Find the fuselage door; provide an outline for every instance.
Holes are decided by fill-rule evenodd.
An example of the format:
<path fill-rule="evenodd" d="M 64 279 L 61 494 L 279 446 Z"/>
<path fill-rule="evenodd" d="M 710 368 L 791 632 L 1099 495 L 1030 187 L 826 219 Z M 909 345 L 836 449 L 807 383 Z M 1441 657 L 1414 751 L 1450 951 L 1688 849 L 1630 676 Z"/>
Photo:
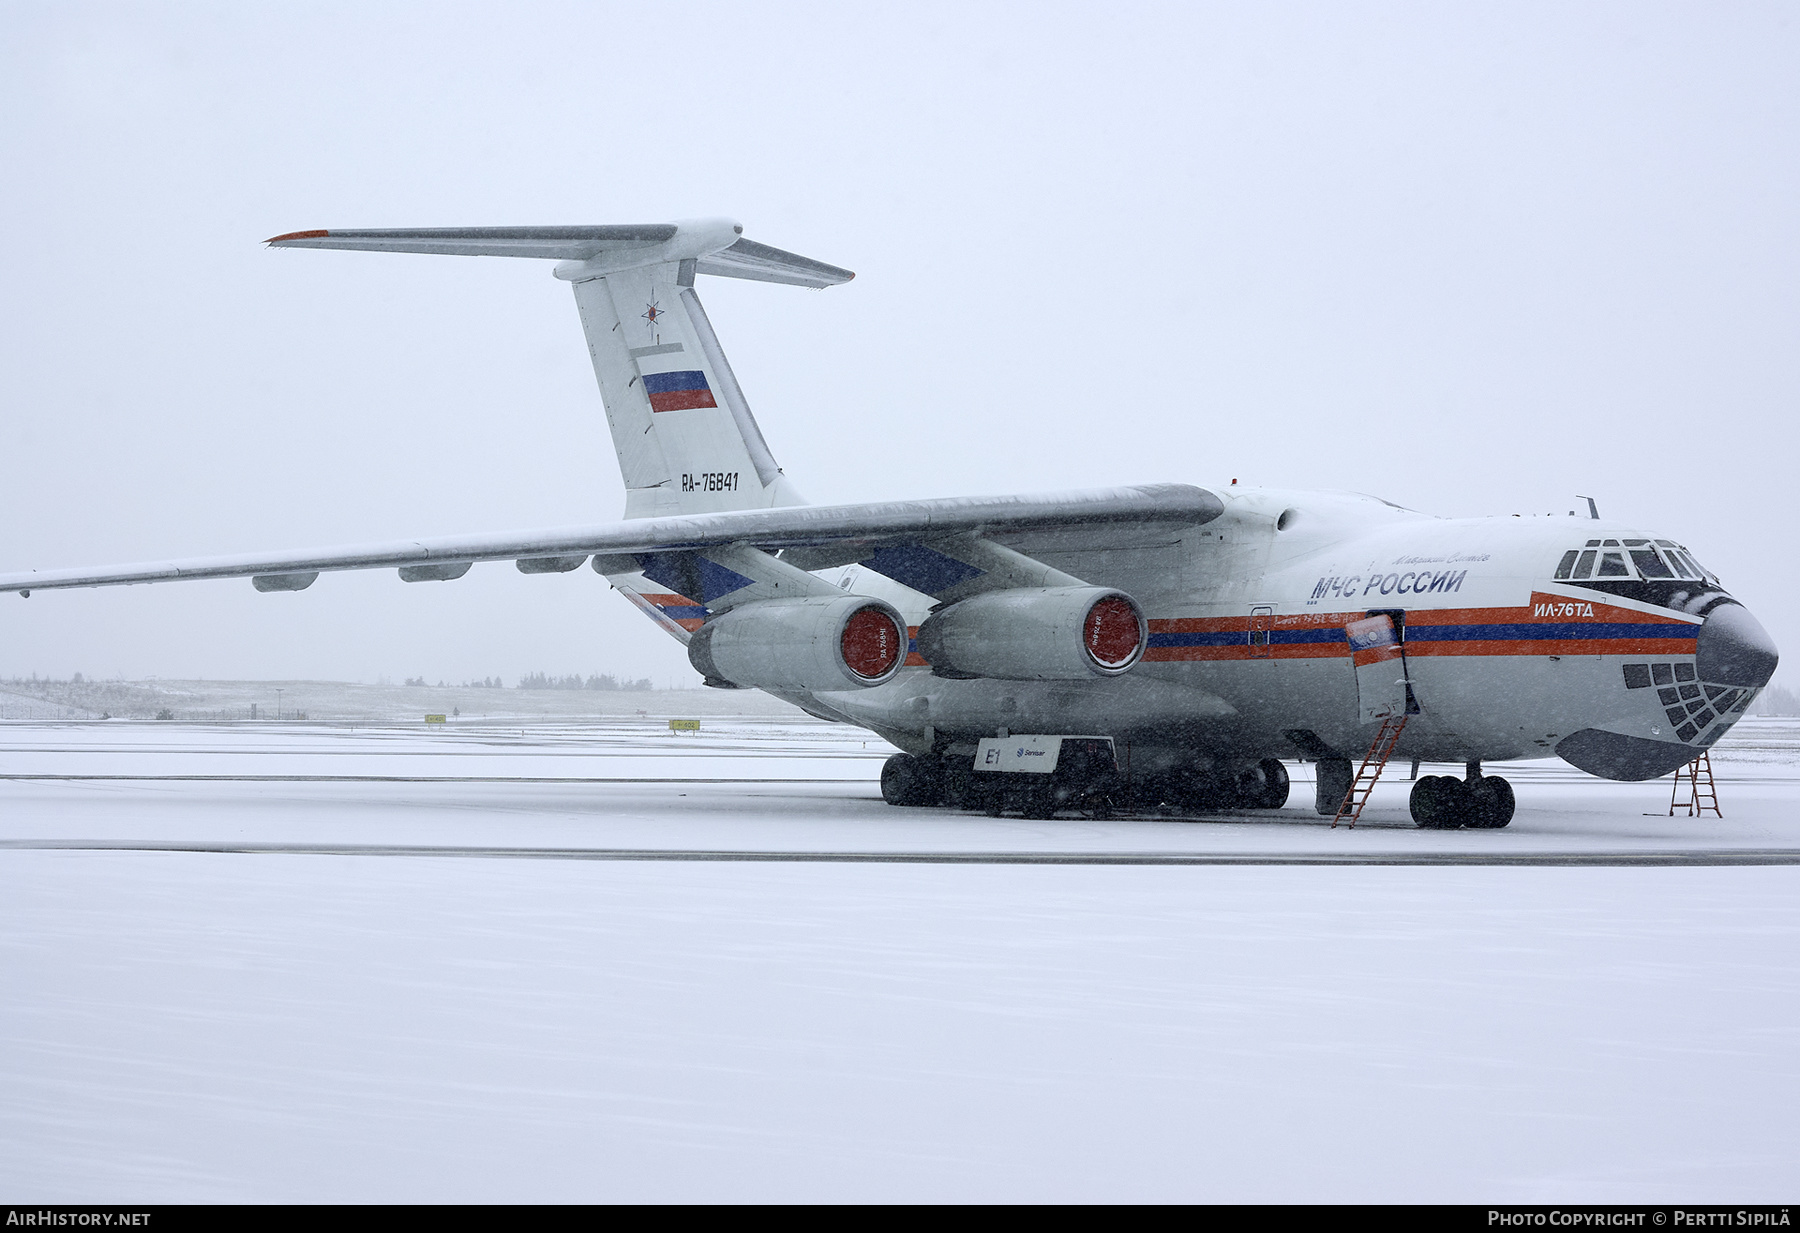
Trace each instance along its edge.
<path fill-rule="evenodd" d="M 1357 680 L 1359 721 L 1367 724 L 1407 714 L 1409 697 L 1405 676 L 1405 664 L 1396 624 L 1387 613 L 1376 613 L 1346 623 L 1345 628 Z"/>
<path fill-rule="evenodd" d="M 1397 644 L 1404 701 L 1404 713 L 1408 715 L 1420 714 L 1420 708 L 1414 689 L 1407 654 L 1406 611 L 1402 609 L 1367 609 L 1366 616 L 1371 618 L 1385 616 L 1391 620 Z"/>
<path fill-rule="evenodd" d="M 1251 609 L 1248 625 L 1248 658 L 1265 659 L 1272 657 L 1271 634 L 1273 619 L 1273 606 L 1256 606 Z"/>

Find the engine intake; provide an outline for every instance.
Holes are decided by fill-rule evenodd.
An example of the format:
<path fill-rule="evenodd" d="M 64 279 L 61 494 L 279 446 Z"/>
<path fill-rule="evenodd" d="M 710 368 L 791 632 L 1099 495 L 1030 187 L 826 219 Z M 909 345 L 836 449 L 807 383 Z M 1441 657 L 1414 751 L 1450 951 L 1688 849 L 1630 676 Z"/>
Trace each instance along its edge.
<path fill-rule="evenodd" d="M 1137 603 L 1125 592 L 1103 587 L 1064 587 L 991 591 L 956 602 L 934 613 L 918 630 L 917 649 L 939 675 L 1024 680 L 1068 680 L 1121 675 L 1135 665 L 1147 644 L 1147 623 Z"/>
<path fill-rule="evenodd" d="M 706 622 L 691 638 L 688 648 L 690 662 L 710 683 L 769 689 L 836 690 L 877 686 L 891 679 L 903 665 L 907 651 L 906 624 L 895 609 L 878 599 L 853 596 L 762 600 L 738 606 Z"/>

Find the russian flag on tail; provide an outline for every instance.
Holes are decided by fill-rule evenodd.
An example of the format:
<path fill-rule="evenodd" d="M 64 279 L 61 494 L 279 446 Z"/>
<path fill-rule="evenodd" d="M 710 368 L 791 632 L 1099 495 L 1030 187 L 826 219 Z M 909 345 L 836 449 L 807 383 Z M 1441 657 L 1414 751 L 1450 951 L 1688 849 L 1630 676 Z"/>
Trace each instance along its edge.
<path fill-rule="evenodd" d="M 643 375 L 644 386 L 654 412 L 701 408 L 712 408 L 717 406 L 703 371 L 694 370 Z"/>

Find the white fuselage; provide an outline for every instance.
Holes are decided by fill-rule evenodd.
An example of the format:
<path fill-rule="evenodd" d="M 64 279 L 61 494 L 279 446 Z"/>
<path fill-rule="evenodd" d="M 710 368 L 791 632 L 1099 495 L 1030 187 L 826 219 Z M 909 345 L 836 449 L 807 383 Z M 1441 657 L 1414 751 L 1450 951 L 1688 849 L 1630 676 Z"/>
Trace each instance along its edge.
<path fill-rule="evenodd" d="M 891 683 L 876 689 L 787 696 L 813 710 L 869 727 L 915 753 L 1004 732 L 1094 732 L 1133 747 L 1138 764 L 1187 765 L 1300 756 L 1359 756 L 1375 734 L 1359 707 L 1359 682 L 1343 627 L 1374 612 L 1390 612 L 1402 631 L 1403 669 L 1414 707 L 1396 756 L 1457 763 L 1550 756 L 1572 733 L 1595 732 L 1669 745 L 1668 756 L 1694 757 L 1741 714 L 1755 690 L 1732 690 L 1725 709 L 1682 739 L 1658 688 L 1628 687 L 1625 664 L 1693 681 L 1701 601 L 1724 594 L 1714 579 L 1650 586 L 1635 574 L 1608 590 L 1554 576 L 1564 555 L 1592 540 L 1650 539 L 1645 532 L 1583 517 L 1436 518 L 1361 496 L 1226 488 L 1226 513 L 1201 528 L 1124 535 L 1103 549 L 1031 543 L 1031 556 L 1088 582 L 1129 592 L 1149 616 L 1149 645 L 1141 662 L 1123 678 L 1052 682 L 943 679 L 917 659 Z M 890 600 L 917 626 L 931 601 L 866 570 L 850 567 L 840 584 Z"/>

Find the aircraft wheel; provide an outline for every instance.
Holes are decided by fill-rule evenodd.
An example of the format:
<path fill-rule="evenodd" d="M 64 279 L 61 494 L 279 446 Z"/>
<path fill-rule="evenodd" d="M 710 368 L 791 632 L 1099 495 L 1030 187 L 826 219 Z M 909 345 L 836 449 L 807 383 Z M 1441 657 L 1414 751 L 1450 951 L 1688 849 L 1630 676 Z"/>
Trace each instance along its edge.
<path fill-rule="evenodd" d="M 1410 812 L 1417 826 L 1429 829 L 1455 829 L 1464 825 L 1471 812 L 1470 793 L 1463 781 L 1447 776 L 1426 776 L 1417 781 L 1409 798 Z"/>
<path fill-rule="evenodd" d="M 1240 798 L 1244 807 L 1256 809 L 1279 809 L 1285 805 L 1290 793 L 1290 779 L 1284 764 L 1278 759 L 1263 759 L 1240 783 Z"/>
<path fill-rule="evenodd" d="M 1409 795 L 1409 811 L 1416 825 L 1422 828 L 1434 827 L 1437 814 L 1437 793 L 1436 784 L 1437 776 L 1423 776 L 1416 781 Z"/>
<path fill-rule="evenodd" d="M 962 809 L 979 808 L 980 804 L 970 768 L 956 765 L 947 767 L 942 779 L 941 803 L 951 808 Z"/>
<path fill-rule="evenodd" d="M 1442 776 L 1444 808 L 1443 829 L 1454 829 L 1470 825 L 1474 818 L 1473 797 L 1466 781 L 1452 776 Z"/>
<path fill-rule="evenodd" d="M 1508 780 L 1495 776 L 1483 776 L 1468 786 L 1471 806 L 1469 826 L 1490 829 L 1504 828 L 1512 820 L 1516 805 L 1514 792 Z"/>
<path fill-rule="evenodd" d="M 883 798 L 888 804 L 896 806 L 927 806 L 940 804 L 943 794 L 943 779 L 941 763 L 904 753 L 898 753 L 890 757 L 884 764 L 881 774 L 881 787 Z"/>

